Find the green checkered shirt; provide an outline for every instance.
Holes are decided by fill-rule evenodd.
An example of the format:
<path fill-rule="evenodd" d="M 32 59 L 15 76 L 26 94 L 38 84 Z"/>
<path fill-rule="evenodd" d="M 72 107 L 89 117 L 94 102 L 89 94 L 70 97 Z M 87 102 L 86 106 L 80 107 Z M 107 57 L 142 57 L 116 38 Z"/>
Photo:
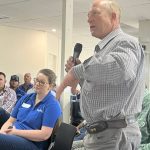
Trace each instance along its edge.
<path fill-rule="evenodd" d="M 141 142 L 141 146 L 140 146 L 139 150 L 150 150 L 150 92 L 147 90 L 145 90 L 145 94 L 143 103 L 142 107 L 142 111 L 138 117 L 138 121 L 142 136 Z"/>

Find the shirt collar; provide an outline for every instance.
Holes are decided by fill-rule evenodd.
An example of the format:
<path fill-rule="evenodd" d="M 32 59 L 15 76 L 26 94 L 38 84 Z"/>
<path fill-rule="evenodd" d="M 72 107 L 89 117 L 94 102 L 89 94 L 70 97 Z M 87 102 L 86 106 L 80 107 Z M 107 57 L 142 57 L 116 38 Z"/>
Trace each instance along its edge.
<path fill-rule="evenodd" d="M 52 92 L 50 90 L 47 95 L 46 95 L 42 101 L 39 102 L 42 103 L 46 103 L 44 102 L 48 100 L 46 99 L 52 99 L 49 97 L 54 96 L 50 93 Z M 36 94 L 38 93 L 35 93 L 35 97 L 36 99 Z"/>
<path fill-rule="evenodd" d="M 100 50 L 104 48 L 108 43 L 110 41 L 114 38 L 121 33 L 123 33 L 123 32 L 120 27 L 114 30 L 110 33 L 103 39 L 98 43 Z"/>

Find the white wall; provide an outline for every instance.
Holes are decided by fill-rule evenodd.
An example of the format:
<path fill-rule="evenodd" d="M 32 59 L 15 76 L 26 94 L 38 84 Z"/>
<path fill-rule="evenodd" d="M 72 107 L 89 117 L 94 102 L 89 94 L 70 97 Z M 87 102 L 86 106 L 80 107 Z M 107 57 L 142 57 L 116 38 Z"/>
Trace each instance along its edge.
<path fill-rule="evenodd" d="M 81 43 L 83 47 L 82 46 L 82 51 L 80 55 L 80 59 L 83 61 L 94 54 L 94 51 L 95 45 L 101 40 L 94 37 L 92 37 L 92 36 L 89 31 L 89 34 L 85 36 L 86 35 L 74 35 L 73 38 L 73 46 L 71 47 L 74 47 L 75 43 Z M 73 51 L 72 49 L 72 53 L 73 55 Z"/>
<path fill-rule="evenodd" d="M 23 29 L 7 27 L 0 26 L 0 54 L 0 71 L 6 73 L 7 78 L 8 82 L 10 78 L 10 75 L 14 74 L 18 74 L 20 77 L 21 81 L 22 81 L 24 73 L 29 72 L 32 74 L 32 77 L 35 77 L 36 74 L 40 69 L 48 67 L 48 58 L 47 56 L 48 50 L 53 54 L 57 55 L 58 53 L 58 45 L 57 47 L 58 42 L 54 36 L 51 37 L 51 35 L 45 32 Z"/>
<path fill-rule="evenodd" d="M 61 56 L 60 47 L 60 41 L 56 35 L 54 34 L 48 33 L 47 36 L 47 66 L 48 68 L 53 70 L 56 74 L 58 76 L 58 80 L 59 80 L 60 70 L 60 65 L 59 65 L 61 61 L 60 60 L 60 54 Z"/>

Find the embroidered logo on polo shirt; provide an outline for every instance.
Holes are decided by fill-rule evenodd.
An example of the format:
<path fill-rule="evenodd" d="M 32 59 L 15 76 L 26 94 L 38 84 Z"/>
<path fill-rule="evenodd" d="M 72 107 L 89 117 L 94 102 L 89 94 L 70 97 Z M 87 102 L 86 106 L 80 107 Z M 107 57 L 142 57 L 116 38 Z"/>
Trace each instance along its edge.
<path fill-rule="evenodd" d="M 37 109 L 37 111 L 43 113 L 43 110 L 41 109 Z"/>

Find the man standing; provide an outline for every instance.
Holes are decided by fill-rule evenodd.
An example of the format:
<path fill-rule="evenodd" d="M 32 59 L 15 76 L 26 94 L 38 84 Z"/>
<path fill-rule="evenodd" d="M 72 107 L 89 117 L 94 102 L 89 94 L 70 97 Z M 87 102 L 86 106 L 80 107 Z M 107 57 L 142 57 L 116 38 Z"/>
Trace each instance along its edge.
<path fill-rule="evenodd" d="M 33 87 L 33 84 L 31 82 L 31 74 L 30 73 L 26 73 L 24 76 L 24 84 L 20 85 L 19 88 L 20 89 L 26 93 L 27 91 Z"/>
<path fill-rule="evenodd" d="M 6 79 L 6 75 L 2 72 L 0 72 L 0 128 L 1 128 L 1 124 L 3 124 L 9 117 L 9 114 L 8 116 L 8 118 L 1 119 L 2 118 L 1 116 L 5 114 L 3 113 L 8 113 L 8 114 L 10 113 L 13 107 L 16 102 L 16 95 L 15 91 L 6 86 L 5 87 Z"/>
<path fill-rule="evenodd" d="M 66 69 L 68 72 L 63 81 L 58 88 L 56 94 L 58 99 L 66 86 L 71 86 L 74 93 L 77 85 L 77 84 L 82 82 L 81 97 L 80 102 L 81 112 L 83 117 L 87 123 L 86 127 L 87 133 L 84 139 L 84 146 L 86 150 L 136 150 L 140 144 L 141 136 L 138 124 L 134 116 L 141 111 L 144 89 L 144 51 L 136 38 L 126 34 L 120 29 L 120 9 L 117 3 L 113 0 L 93 0 L 92 6 L 88 14 L 88 22 L 92 36 L 100 39 L 100 42 L 96 45 L 95 50 L 93 55 L 82 63 L 75 66 L 71 56 L 67 62 Z"/>
<path fill-rule="evenodd" d="M 15 91 L 17 96 L 17 100 L 19 100 L 22 96 L 26 94 L 24 91 L 17 87 L 19 87 L 19 77 L 16 75 L 12 75 L 10 79 L 10 88 L 14 90 Z"/>

